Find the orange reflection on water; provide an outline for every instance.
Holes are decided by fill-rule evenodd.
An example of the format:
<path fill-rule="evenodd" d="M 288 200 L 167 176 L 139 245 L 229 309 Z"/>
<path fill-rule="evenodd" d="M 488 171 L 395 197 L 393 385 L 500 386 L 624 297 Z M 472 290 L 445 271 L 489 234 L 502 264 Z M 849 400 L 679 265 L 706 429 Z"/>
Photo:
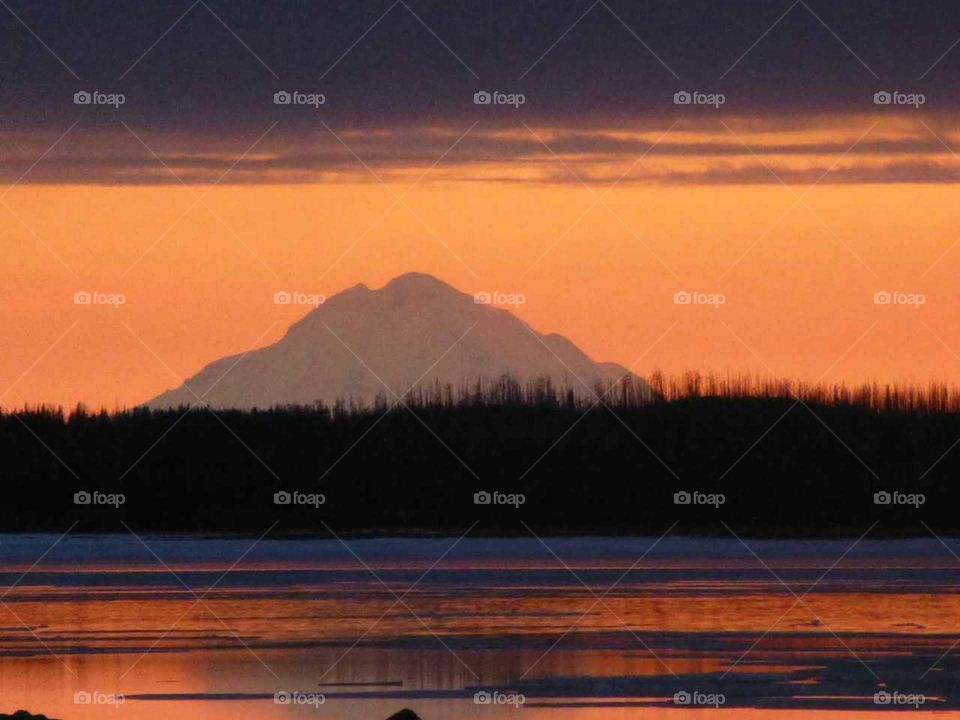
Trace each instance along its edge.
<path fill-rule="evenodd" d="M 877 685 L 868 674 L 915 682 L 926 670 L 937 683 L 957 671 L 946 656 L 960 629 L 960 597 L 951 591 L 952 574 L 932 562 L 869 554 L 838 568 L 813 592 L 803 595 L 821 572 L 822 558 L 770 560 L 793 592 L 747 562 L 678 557 L 644 566 L 604 595 L 623 565 L 611 559 L 578 557 L 577 574 L 589 578 L 589 590 L 564 569 L 519 558 L 442 564 L 400 601 L 367 571 L 321 559 L 298 563 L 252 561 L 205 595 L 206 589 L 221 575 L 217 563 L 202 561 L 175 570 L 188 576 L 197 596 L 171 577 L 144 574 L 134 565 L 86 566 L 83 573 L 55 572 L 52 562 L 9 591 L 0 607 L 0 712 L 22 707 L 66 720 L 181 716 L 184 720 L 247 717 L 383 718 L 409 704 L 424 718 L 508 718 L 513 708 L 482 708 L 471 703 L 472 688 L 533 683 L 525 717 L 601 718 L 720 717 L 787 718 L 798 710 L 664 708 L 656 682 L 697 682 L 730 672 L 730 679 L 772 678 L 760 691 L 823 692 L 830 702 L 843 702 L 838 687 L 849 680 L 862 704 Z M 423 570 L 415 560 L 384 560 L 374 563 L 378 575 L 400 595 Z M 279 690 L 323 693 L 327 702 L 314 708 L 277 706 L 271 698 Z M 122 694 L 126 701 L 117 707 L 76 704 L 74 697 L 83 693 Z M 847 718 L 848 712 L 803 709 L 803 717 Z M 635 694 L 618 698 L 621 686 Z"/>

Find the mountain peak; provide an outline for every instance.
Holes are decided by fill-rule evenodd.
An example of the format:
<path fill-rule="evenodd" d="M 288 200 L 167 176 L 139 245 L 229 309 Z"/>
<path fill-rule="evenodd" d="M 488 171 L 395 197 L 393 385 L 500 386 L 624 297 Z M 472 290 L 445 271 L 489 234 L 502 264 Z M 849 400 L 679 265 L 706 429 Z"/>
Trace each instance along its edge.
<path fill-rule="evenodd" d="M 474 386 L 479 381 L 494 381 L 506 373 L 521 383 L 549 377 L 557 384 L 588 395 L 598 384 L 621 377 L 608 366 L 596 363 L 570 341 L 558 335 L 542 335 L 508 310 L 474 302 L 474 297 L 428 274 L 412 272 L 398 276 L 376 291 L 359 284 L 336 295 L 295 323 L 281 340 L 270 346 L 212 363 L 178 389 L 170 391 L 147 403 L 152 407 L 176 407 L 195 404 L 197 395 L 212 407 L 244 409 L 291 405 L 331 404 L 340 398 L 370 403 L 379 395 L 395 396 L 420 385 L 427 387 L 438 384 L 455 389 Z"/>
<path fill-rule="evenodd" d="M 430 292 L 444 291 L 458 293 L 461 292 L 449 284 L 429 274 L 420 272 L 409 272 L 398 276 L 389 281 L 381 290 L 397 290 L 405 292 L 421 292 L 425 291 Z"/>

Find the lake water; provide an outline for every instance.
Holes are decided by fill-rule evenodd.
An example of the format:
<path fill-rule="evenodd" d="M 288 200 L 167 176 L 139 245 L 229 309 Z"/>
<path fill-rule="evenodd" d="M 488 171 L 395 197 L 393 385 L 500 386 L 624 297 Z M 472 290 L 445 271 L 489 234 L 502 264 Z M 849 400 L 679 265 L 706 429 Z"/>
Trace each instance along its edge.
<path fill-rule="evenodd" d="M 574 720 L 704 717 L 726 718 L 878 717 L 898 708 L 960 717 L 960 559 L 960 542 L 935 540 L 810 542 L 674 538 L 597 538 L 301 540 L 212 539 L 68 535 L 54 546 L 57 536 L 0 536 L 0 713 L 22 708 L 65 720 L 104 718 L 333 718 L 381 720 L 407 706 L 426 720 L 559 717 Z"/>

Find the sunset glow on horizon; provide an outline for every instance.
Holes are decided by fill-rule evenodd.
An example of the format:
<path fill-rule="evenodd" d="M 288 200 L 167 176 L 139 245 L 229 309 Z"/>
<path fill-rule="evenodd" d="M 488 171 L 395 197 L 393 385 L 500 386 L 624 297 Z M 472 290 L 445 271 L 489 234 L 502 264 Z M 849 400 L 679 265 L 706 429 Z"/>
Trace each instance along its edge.
<path fill-rule="evenodd" d="M 517 180 L 460 177 L 472 167 L 458 164 L 455 150 L 448 161 L 380 184 L 354 159 L 359 174 L 340 182 L 280 184 L 53 185 L 20 183 L 4 198 L 3 229 L 8 269 L 0 312 L 8 332 L 0 362 L 5 407 L 42 403 L 115 407 L 140 403 L 216 359 L 275 342 L 306 309 L 273 304 L 278 289 L 333 295 L 360 282 L 376 289 L 405 271 L 427 272 L 467 293 L 496 290 L 524 295 L 526 303 L 512 309 L 539 331 L 562 333 L 596 359 L 620 362 L 636 371 L 745 373 L 848 382 L 950 380 L 960 364 L 960 335 L 951 322 L 957 307 L 951 292 L 960 253 L 956 253 L 954 186 L 940 183 L 858 184 L 779 184 L 682 184 L 617 182 L 580 183 L 581 159 L 554 158 L 545 150 L 535 174 L 568 173 L 567 181 Z M 122 307 L 76 306 L 72 295 L 80 290 L 124 294 Z M 722 307 L 675 305 L 676 291 L 724 294 Z M 921 307 L 875 305 L 874 292 L 923 293 Z M 652 151 L 635 168 L 675 167 Z M 816 156 L 805 154 L 786 159 L 798 171 L 815 162 Z M 499 164 L 493 176 L 525 171 L 519 161 Z M 761 168 L 775 159 L 750 155 L 737 161 Z M 621 175 L 637 156 L 610 161 Z M 772 141 L 745 134 L 744 142 Z M 729 167 L 709 159 L 704 167 Z"/>
<path fill-rule="evenodd" d="M 278 290 L 330 296 L 359 283 L 375 288 L 408 271 L 428 273 L 467 293 L 499 291 L 525 297 L 513 311 L 538 331 L 562 334 L 596 360 L 615 361 L 637 372 L 744 374 L 849 383 L 950 383 L 960 369 L 960 333 L 953 282 L 960 262 L 954 197 L 960 172 L 954 39 L 938 11 L 886 8 L 883 21 L 916 34 L 880 32 L 866 13 L 838 7 L 823 15 L 807 4 L 749 9 L 595 5 L 498 9 L 414 7 L 396 4 L 355 11 L 319 6 L 309 18 L 285 5 L 266 23 L 252 4 L 222 15 L 208 5 L 193 6 L 178 18 L 166 8 L 113 8 L 101 17 L 112 50 L 93 54 L 70 29 L 87 21 L 79 9 L 5 18 L 22 73 L 1 100 L 0 233 L 5 262 L 0 273 L 0 408 L 42 404 L 118 408 L 140 404 L 218 359 L 274 343 L 308 308 L 273 304 Z M 77 293 L 103 293 L 107 304 L 76 305 Z"/>

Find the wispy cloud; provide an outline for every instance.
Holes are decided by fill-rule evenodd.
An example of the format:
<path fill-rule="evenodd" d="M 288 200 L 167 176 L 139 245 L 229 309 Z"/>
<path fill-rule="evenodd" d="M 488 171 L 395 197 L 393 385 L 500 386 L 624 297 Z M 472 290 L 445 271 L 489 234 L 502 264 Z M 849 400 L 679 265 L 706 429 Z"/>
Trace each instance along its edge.
<path fill-rule="evenodd" d="M 840 123 L 816 117 L 783 128 L 776 119 L 683 119 L 668 138 L 657 144 L 658 126 L 676 117 L 629 128 L 540 127 L 535 136 L 525 127 L 506 123 L 476 127 L 432 170 L 429 182 L 611 183 L 643 155 L 620 184 L 728 184 L 811 183 L 829 170 L 822 184 L 877 183 L 953 183 L 960 180 L 959 139 L 943 120 L 927 117 L 923 122 L 908 115 L 884 117 L 873 132 L 851 149 L 851 144 L 875 118 L 853 116 Z M 130 133 L 80 128 L 37 163 L 37 158 L 50 144 L 46 133 L 7 133 L 0 161 L 0 178 L 11 183 L 31 168 L 23 183 L 137 185 L 210 184 L 232 167 L 225 184 L 289 184 L 373 181 L 365 165 L 387 181 L 408 182 L 436 161 L 464 131 L 454 125 L 429 128 L 367 128 L 342 131 L 353 152 L 322 130 L 276 132 L 239 163 L 235 160 L 249 138 L 142 132 L 136 139 Z"/>

